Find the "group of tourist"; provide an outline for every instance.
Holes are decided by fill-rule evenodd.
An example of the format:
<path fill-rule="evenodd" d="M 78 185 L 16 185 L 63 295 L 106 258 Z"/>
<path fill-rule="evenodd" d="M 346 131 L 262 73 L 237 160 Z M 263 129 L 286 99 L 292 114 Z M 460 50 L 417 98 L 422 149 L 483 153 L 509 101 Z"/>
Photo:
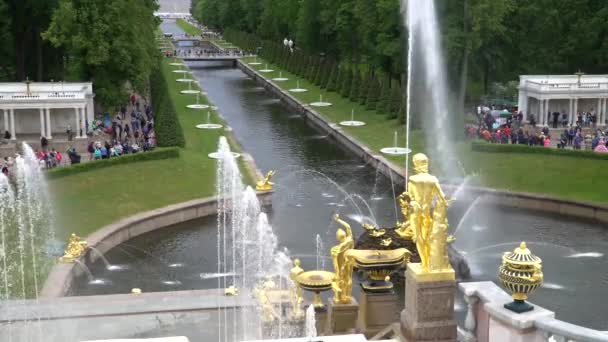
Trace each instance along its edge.
<path fill-rule="evenodd" d="M 588 112 L 583 111 L 577 113 L 576 118 L 575 125 L 579 127 L 590 127 L 595 128 L 597 127 L 598 119 L 597 113 L 593 109 Z M 569 115 L 564 112 L 552 112 L 548 111 L 547 114 L 547 122 L 551 122 L 553 128 L 558 128 L 561 124 L 561 127 L 565 128 L 570 126 L 569 119 Z M 531 125 L 535 127 L 537 122 L 535 114 L 529 114 L 528 118 Z"/>
<path fill-rule="evenodd" d="M 575 126 L 567 124 L 567 117 L 564 131 L 560 134 L 559 139 L 556 143 L 552 144 L 552 138 L 548 127 L 537 128 L 533 116 L 530 117 L 530 126 L 523 126 L 523 114 L 520 112 L 509 117 L 503 122 L 498 123 L 495 117 L 490 112 L 478 113 L 477 123 L 473 125 L 467 125 L 466 130 L 468 138 L 477 138 L 491 143 L 508 144 L 518 144 L 532 146 L 556 147 L 562 149 L 569 147 L 575 150 L 590 150 L 601 153 L 608 153 L 608 143 L 607 132 L 596 129 L 592 132 L 585 134 L 584 128 L 591 127 L 596 128 L 596 123 L 594 120 L 595 114 L 583 112 L 579 113 L 577 122 Z M 554 121 L 554 127 L 557 127 L 557 121 Z M 556 120 L 561 113 L 557 113 Z"/>

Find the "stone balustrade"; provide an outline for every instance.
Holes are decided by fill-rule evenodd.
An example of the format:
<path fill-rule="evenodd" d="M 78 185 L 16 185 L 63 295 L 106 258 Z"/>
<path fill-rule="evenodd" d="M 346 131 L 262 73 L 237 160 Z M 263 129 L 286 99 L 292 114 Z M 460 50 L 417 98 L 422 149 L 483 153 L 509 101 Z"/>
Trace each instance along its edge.
<path fill-rule="evenodd" d="M 608 334 L 603 332 L 575 325 L 555 319 L 555 313 L 538 306 L 532 311 L 520 314 L 515 313 L 504 308 L 504 304 L 512 301 L 511 297 L 492 282 L 471 282 L 469 283 L 460 283 L 459 288 L 462 293 L 467 304 L 467 311 L 464 326 L 458 328 L 458 340 L 465 342 L 538 342 L 542 341 L 561 342 L 577 341 L 582 342 L 608 342 Z"/>

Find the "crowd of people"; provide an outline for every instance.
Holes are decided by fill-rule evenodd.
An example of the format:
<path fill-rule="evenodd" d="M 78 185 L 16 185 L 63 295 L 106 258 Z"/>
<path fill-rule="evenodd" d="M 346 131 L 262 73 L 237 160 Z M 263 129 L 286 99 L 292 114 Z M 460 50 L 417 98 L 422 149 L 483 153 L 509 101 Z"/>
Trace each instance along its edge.
<path fill-rule="evenodd" d="M 489 110 L 478 112 L 476 124 L 467 125 L 466 130 L 468 138 L 477 138 L 491 143 L 508 144 L 516 144 L 532 146 L 557 147 L 561 149 L 570 148 L 577 150 L 590 150 L 601 153 L 608 153 L 608 131 L 597 130 L 597 115 L 592 112 L 582 112 L 578 113 L 575 125 L 568 124 L 567 114 L 556 113 L 547 113 L 554 116 L 553 127 L 558 128 L 560 116 L 564 121 L 560 122 L 564 130 L 560 133 L 557 141 L 553 143 L 551 133 L 548 127 L 537 128 L 534 115 L 529 115 L 529 125 L 524 125 L 522 112 L 514 113 L 499 121 Z M 585 128 L 589 128 L 585 133 Z"/>

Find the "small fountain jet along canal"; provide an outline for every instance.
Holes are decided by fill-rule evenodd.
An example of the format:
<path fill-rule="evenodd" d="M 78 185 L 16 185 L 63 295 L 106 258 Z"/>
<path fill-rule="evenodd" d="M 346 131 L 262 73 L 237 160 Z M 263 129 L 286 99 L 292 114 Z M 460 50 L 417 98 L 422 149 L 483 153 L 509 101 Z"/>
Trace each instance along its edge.
<path fill-rule="evenodd" d="M 196 104 L 191 104 L 186 106 L 187 108 L 197 110 L 207 109 L 211 106 L 204 104 L 200 104 L 200 95 L 198 94 L 196 94 Z"/>

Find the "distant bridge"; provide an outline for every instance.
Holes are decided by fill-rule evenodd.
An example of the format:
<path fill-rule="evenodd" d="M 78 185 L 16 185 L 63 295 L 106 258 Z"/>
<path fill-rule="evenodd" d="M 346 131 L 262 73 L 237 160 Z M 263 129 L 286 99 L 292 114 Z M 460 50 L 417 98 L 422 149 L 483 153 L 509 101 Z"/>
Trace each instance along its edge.
<path fill-rule="evenodd" d="M 252 54 L 230 53 L 213 53 L 209 54 L 189 54 L 185 55 L 181 54 L 177 55 L 176 57 L 181 59 L 186 62 L 207 61 L 235 61 L 241 58 L 246 57 L 253 57 L 257 56 Z"/>
<path fill-rule="evenodd" d="M 191 14 L 187 12 L 155 12 L 154 15 L 161 18 L 162 19 L 186 19 L 192 16 L 191 15 Z"/>

